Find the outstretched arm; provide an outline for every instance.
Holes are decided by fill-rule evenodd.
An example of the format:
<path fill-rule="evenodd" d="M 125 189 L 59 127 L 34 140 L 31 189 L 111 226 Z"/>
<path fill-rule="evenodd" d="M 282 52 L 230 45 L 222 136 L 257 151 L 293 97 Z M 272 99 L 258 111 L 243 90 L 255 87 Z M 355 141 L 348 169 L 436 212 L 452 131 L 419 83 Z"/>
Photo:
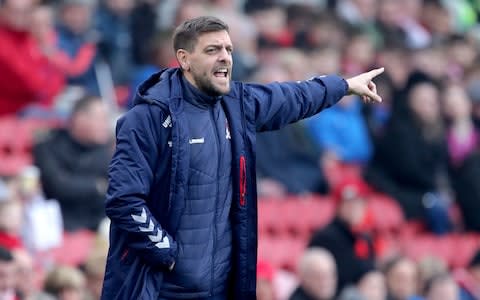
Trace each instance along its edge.
<path fill-rule="evenodd" d="M 353 94 L 361 96 L 366 101 L 382 101 L 377 93 L 373 78 L 383 72 L 383 68 L 379 68 L 359 75 L 346 80 L 340 77 L 334 75 L 314 77 L 308 80 L 293 82 L 284 82 L 280 83 L 276 82 L 268 84 L 247 84 L 245 89 L 246 99 L 245 103 L 254 114 L 255 122 L 257 131 L 265 131 L 278 129 L 286 125 L 311 116 L 335 104 L 347 94 Z"/>

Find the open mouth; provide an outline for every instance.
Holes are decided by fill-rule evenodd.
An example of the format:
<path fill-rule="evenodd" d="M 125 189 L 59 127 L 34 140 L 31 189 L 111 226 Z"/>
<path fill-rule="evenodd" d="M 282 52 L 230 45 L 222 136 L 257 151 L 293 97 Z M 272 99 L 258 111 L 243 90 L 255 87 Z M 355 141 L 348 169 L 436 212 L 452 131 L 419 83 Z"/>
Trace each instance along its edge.
<path fill-rule="evenodd" d="M 228 73 L 229 73 L 227 68 L 221 68 L 214 71 L 214 76 L 218 78 L 226 78 L 228 77 Z"/>

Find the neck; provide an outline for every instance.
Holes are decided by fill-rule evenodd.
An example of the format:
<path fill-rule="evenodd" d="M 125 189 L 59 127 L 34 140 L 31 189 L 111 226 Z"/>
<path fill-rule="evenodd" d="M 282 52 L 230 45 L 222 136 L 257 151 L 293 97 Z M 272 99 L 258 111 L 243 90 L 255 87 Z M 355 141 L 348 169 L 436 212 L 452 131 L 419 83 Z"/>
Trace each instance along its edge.
<path fill-rule="evenodd" d="M 197 106 L 202 108 L 206 108 L 216 104 L 222 97 L 216 96 L 212 96 L 207 94 L 203 91 L 198 88 L 195 84 L 190 81 L 186 75 L 182 79 L 184 90 L 184 98 L 189 102 Z"/>

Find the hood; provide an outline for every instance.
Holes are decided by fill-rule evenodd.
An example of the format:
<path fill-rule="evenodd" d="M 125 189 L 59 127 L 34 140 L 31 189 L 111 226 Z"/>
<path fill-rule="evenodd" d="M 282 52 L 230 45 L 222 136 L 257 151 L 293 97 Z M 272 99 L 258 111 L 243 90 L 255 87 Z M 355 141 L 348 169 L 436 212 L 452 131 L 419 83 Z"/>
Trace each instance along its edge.
<path fill-rule="evenodd" d="M 143 103 L 154 104 L 163 106 L 164 105 L 166 106 L 169 100 L 173 98 L 181 98 L 181 70 L 178 68 L 169 68 L 167 69 L 163 69 L 152 75 L 138 86 L 133 102 L 133 105 L 137 105 Z"/>

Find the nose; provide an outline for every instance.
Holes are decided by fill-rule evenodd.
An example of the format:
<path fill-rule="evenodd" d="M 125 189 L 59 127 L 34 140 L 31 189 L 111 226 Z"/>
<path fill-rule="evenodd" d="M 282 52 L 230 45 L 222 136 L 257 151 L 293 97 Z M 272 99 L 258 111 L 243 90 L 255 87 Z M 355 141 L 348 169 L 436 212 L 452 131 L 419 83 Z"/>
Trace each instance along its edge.
<path fill-rule="evenodd" d="M 219 52 L 218 61 L 219 61 L 223 63 L 228 63 L 230 65 L 232 62 L 232 57 L 231 52 L 227 51 L 227 49 L 225 48 L 221 48 L 223 49 Z"/>

